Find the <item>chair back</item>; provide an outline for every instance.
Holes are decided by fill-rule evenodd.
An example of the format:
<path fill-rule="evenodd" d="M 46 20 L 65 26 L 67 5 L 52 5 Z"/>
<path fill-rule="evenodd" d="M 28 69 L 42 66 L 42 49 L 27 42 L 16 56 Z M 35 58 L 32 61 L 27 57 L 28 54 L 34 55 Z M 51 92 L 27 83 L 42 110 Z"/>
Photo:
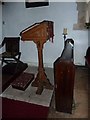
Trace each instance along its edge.
<path fill-rule="evenodd" d="M 6 48 L 5 47 L 6 51 L 7 52 L 11 52 L 11 53 L 15 52 L 18 53 L 19 51 L 19 47 L 20 37 L 5 37 L 4 40 Z"/>

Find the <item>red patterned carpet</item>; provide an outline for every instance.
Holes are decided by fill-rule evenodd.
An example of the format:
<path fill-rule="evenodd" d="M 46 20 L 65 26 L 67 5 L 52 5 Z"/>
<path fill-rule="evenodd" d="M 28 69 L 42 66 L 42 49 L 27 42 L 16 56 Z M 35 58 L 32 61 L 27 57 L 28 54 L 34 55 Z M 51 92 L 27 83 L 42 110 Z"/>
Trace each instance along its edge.
<path fill-rule="evenodd" d="M 46 120 L 48 115 L 49 107 L 41 106 L 42 105 L 37 105 L 25 102 L 14 100 L 6 98 L 2 98 L 2 120 L 8 120 L 6 119 L 11 120 L 24 120 L 22 119 L 27 120 L 34 120 L 32 119 L 36 120 L 34 119 L 39 120 Z"/>

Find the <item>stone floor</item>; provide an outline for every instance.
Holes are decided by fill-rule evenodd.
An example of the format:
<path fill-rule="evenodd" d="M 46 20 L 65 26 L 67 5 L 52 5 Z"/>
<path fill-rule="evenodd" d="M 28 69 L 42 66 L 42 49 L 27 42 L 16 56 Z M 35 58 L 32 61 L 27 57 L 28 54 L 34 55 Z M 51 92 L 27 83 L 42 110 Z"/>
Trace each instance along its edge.
<path fill-rule="evenodd" d="M 76 67 L 75 73 L 75 77 L 74 90 L 74 98 L 75 106 L 72 111 L 72 114 L 65 113 L 59 112 L 58 113 L 55 109 L 55 97 L 54 93 L 53 95 L 50 108 L 48 116 L 48 119 L 52 119 L 63 118 L 88 118 L 88 95 L 89 95 L 88 92 L 89 88 L 88 85 L 89 76 L 88 69 L 85 67 Z M 53 69 L 49 68 L 45 68 L 46 74 L 52 84 L 54 84 L 54 78 Z M 33 67 L 31 67 L 26 70 L 27 71 L 36 73 L 37 69 Z"/>
<path fill-rule="evenodd" d="M 88 74 L 88 69 L 84 67 L 76 67 L 75 76 L 74 92 L 74 98 L 75 106 L 72 111 L 72 114 L 65 113 L 59 112 L 55 110 L 55 95 L 53 94 L 52 100 L 50 106 L 48 117 L 48 120 L 50 119 L 54 119 L 54 120 L 58 118 L 88 118 L 88 97 L 89 93 L 88 80 L 89 79 Z M 51 83 L 54 85 L 54 76 L 53 72 L 54 73 L 52 68 L 45 68 L 46 74 Z M 37 71 L 37 67 L 28 67 L 25 72 L 35 73 L 36 76 Z"/>

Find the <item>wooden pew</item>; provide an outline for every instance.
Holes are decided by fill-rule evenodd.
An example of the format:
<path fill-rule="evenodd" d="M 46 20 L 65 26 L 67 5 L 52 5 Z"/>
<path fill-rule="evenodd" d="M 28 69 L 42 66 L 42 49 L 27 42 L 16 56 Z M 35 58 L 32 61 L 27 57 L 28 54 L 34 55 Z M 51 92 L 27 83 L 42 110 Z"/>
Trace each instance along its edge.
<path fill-rule="evenodd" d="M 72 113 L 73 96 L 74 82 L 75 71 L 74 60 L 74 56 L 73 52 L 74 48 L 74 41 L 71 39 L 67 39 L 65 42 L 65 46 L 62 53 L 60 57 L 58 57 L 54 63 L 54 75 L 55 91 L 55 103 L 56 111 L 70 113 Z"/>

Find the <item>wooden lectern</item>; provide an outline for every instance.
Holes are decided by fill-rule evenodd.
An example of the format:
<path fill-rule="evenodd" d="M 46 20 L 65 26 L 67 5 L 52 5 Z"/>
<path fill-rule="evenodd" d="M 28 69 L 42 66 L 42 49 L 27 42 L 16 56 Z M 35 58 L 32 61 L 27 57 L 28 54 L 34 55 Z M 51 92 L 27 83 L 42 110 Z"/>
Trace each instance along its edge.
<path fill-rule="evenodd" d="M 37 23 L 36 23 L 22 31 L 20 34 L 22 42 L 23 41 L 32 41 L 37 45 L 38 55 L 38 72 L 36 77 L 33 83 L 32 82 L 32 86 L 37 87 L 38 87 L 37 92 L 36 90 L 36 94 L 41 94 L 43 90 L 43 88 L 49 89 L 53 89 L 53 87 L 47 78 L 46 73 L 45 75 L 45 71 L 43 65 L 43 46 L 46 41 L 52 39 L 53 42 L 53 35 L 54 37 L 53 30 L 53 22 L 51 21 L 45 21 L 44 19 L 44 21 Z"/>

